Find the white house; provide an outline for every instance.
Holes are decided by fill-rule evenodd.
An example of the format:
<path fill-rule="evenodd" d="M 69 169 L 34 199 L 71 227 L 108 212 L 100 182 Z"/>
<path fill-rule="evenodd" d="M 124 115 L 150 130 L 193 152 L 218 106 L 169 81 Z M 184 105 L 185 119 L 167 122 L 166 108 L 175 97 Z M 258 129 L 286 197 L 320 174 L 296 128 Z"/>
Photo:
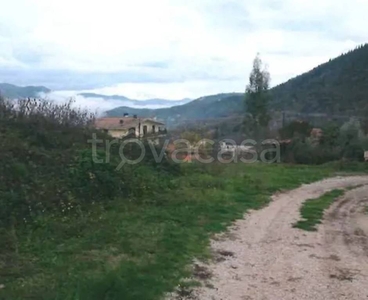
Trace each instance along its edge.
<path fill-rule="evenodd" d="M 103 130 L 113 137 L 117 138 L 121 138 L 131 134 L 137 137 L 143 137 L 151 135 L 158 135 L 166 133 L 166 128 L 165 124 L 149 118 L 130 117 L 124 116 L 126 117 L 109 117 L 96 119 L 95 123 L 95 127 L 98 129 Z"/>

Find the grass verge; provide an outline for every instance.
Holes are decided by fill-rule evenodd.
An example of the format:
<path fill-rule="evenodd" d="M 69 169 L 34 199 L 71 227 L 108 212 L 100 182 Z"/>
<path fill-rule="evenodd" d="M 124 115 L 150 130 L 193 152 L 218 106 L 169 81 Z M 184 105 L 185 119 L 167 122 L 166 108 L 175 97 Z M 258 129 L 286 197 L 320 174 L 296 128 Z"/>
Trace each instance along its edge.
<path fill-rule="evenodd" d="M 218 165 L 214 164 L 198 170 L 193 166 L 188 166 L 185 175 L 173 179 L 175 188 L 171 192 L 154 193 L 149 197 L 138 199 L 117 199 L 106 206 L 96 206 L 89 211 L 76 217 L 61 218 L 44 216 L 30 227 L 12 233 L 0 232 L 3 244 L 9 238 L 17 240 L 17 247 L 12 251 L 0 251 L 0 284 L 4 285 L 0 292 L 0 299 L 77 300 L 154 300 L 161 299 L 165 293 L 173 290 L 183 278 L 192 276 L 190 266 L 194 257 L 205 259 L 209 257 L 209 240 L 213 234 L 223 231 L 235 220 L 241 218 L 248 209 L 258 209 L 266 205 L 274 192 L 294 188 L 303 183 L 309 183 L 333 175 L 335 170 L 329 167 L 298 166 L 278 164 L 272 165 L 256 164 L 250 165 L 240 164 Z"/>
<path fill-rule="evenodd" d="M 344 194 L 344 190 L 337 189 L 327 193 L 316 199 L 312 199 L 305 201 L 300 210 L 303 220 L 298 221 L 294 226 L 296 228 L 302 229 L 306 231 L 317 231 L 316 225 L 321 224 L 325 210 L 329 208 L 330 206 L 335 200 L 337 198 Z"/>

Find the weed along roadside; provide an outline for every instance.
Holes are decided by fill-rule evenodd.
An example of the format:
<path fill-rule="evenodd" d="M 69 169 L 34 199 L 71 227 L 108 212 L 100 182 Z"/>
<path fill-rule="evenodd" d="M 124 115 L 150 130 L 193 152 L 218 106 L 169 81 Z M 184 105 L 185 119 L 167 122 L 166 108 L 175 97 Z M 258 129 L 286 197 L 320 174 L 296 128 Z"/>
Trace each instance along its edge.
<path fill-rule="evenodd" d="M 329 208 L 332 203 L 340 196 L 344 194 L 344 190 L 334 190 L 327 193 L 316 199 L 311 199 L 306 201 L 302 206 L 300 210 L 302 219 L 295 224 L 294 225 L 295 228 L 299 228 L 308 231 L 315 231 L 317 230 L 316 226 L 322 222 L 324 211 Z"/>

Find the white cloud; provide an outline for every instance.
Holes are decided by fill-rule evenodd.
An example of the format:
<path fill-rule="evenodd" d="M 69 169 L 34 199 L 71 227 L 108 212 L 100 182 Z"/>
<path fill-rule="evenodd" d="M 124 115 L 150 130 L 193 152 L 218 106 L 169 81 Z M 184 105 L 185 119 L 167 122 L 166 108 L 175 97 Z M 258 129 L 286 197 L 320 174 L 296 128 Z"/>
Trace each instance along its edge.
<path fill-rule="evenodd" d="M 245 88 L 244 80 L 223 81 L 219 80 L 213 80 L 209 81 L 203 80 L 189 81 L 173 83 L 124 83 L 109 87 L 93 90 L 91 91 L 100 94 L 112 95 L 116 94 L 125 95 L 133 99 L 142 100 L 156 97 L 157 94 L 162 98 L 174 100 L 178 100 L 183 99 L 183 95 L 189 98 L 196 98 L 200 96 L 220 93 L 225 92 L 238 92 L 240 87 L 244 84 L 244 89 L 240 88 L 241 91 L 246 89 Z"/>
<path fill-rule="evenodd" d="M 63 104 L 69 101 L 73 101 L 72 106 L 77 108 L 86 109 L 95 113 L 98 115 L 102 115 L 107 111 L 117 107 L 126 106 L 133 108 L 144 108 L 155 109 L 171 107 L 176 104 L 166 103 L 158 104 L 156 103 L 150 104 L 137 103 L 133 100 L 151 100 L 156 98 L 147 93 L 145 95 L 142 88 L 142 93 L 138 95 L 134 93 L 138 87 L 133 85 L 129 86 L 119 86 L 93 91 L 91 92 L 96 92 L 97 95 L 100 91 L 105 94 L 121 94 L 122 87 L 124 92 L 128 92 L 129 95 L 133 96 L 129 98 L 134 101 L 115 99 L 105 99 L 101 97 L 85 97 L 79 94 L 86 91 L 56 91 L 48 93 L 40 93 L 38 97 L 45 99 L 61 104 Z M 150 87 L 145 87 L 149 93 L 154 93 L 157 89 L 157 87 L 149 88 Z M 170 100 L 169 96 L 171 93 L 167 93 L 168 97 L 164 100 Z M 189 90 L 183 90 L 182 88 L 181 92 L 186 92 Z M 182 98 L 178 98 L 173 100 L 183 100 Z M 139 97 L 134 97 L 136 95 Z"/>
<path fill-rule="evenodd" d="M 278 84 L 364 42 L 368 34 L 366 15 L 368 4 L 365 0 L 323 0 L 262 0 L 256 1 L 234 0 L 155 0 L 108 0 L 102 1 L 88 0 L 14 0 L 3 4 L 0 13 L 0 68 L 12 69 L 10 76 L 4 70 L 1 74 L 3 81 L 11 80 L 16 84 L 45 84 L 57 89 L 69 89 L 73 88 L 94 89 L 108 93 L 120 93 L 134 98 L 163 97 L 174 99 L 199 96 L 221 92 L 243 91 L 250 71 L 253 58 L 258 51 L 269 66 L 273 84 Z M 33 69 L 37 75 L 32 76 Z"/>

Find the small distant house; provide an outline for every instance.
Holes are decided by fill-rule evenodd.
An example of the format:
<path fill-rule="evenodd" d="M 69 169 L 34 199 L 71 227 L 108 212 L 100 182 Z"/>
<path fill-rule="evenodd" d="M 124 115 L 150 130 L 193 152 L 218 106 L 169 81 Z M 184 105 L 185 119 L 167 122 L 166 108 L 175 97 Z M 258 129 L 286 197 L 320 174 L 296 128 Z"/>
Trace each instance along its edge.
<path fill-rule="evenodd" d="M 140 137 L 160 135 L 166 133 L 166 127 L 164 123 L 152 119 L 146 118 L 140 118 L 136 116 L 130 117 L 125 115 L 124 117 L 109 117 L 96 119 L 95 124 L 95 128 L 103 130 L 111 136 L 115 138 L 122 138 L 126 136 L 131 135 L 135 137 Z"/>

